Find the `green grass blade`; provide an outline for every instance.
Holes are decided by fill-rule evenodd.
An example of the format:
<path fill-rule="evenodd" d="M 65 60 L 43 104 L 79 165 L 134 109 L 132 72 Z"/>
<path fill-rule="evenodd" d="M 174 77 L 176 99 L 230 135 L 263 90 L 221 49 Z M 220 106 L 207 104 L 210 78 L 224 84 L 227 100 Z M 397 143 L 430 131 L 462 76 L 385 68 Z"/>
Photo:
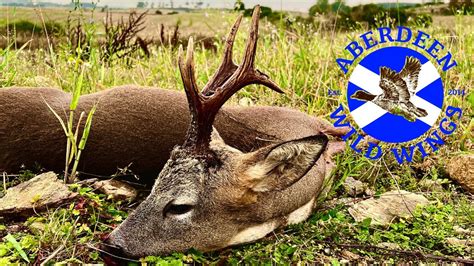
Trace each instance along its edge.
<path fill-rule="evenodd" d="M 84 72 L 84 68 L 83 66 L 79 75 L 73 91 L 72 98 L 70 105 L 70 110 L 75 110 L 77 107 L 78 103 L 81 93 L 83 84 Z"/>
<path fill-rule="evenodd" d="M 68 133 L 68 132 L 67 128 L 63 120 L 57 113 L 47 102 L 43 97 L 43 100 L 52 113 L 53 113 L 60 123 L 63 129 L 66 136 L 70 135 Z"/>
<path fill-rule="evenodd" d="M 90 130 L 92 123 L 92 119 L 97 107 L 97 105 L 95 104 L 90 111 L 87 117 L 84 130 L 82 136 L 81 140 L 78 147 L 79 150 L 83 150 L 85 148 L 86 142 L 88 138 L 90 131 Z"/>
<path fill-rule="evenodd" d="M 6 240 L 12 244 L 15 249 L 16 249 L 19 254 L 26 262 L 30 263 L 30 262 L 26 254 L 20 245 L 16 240 L 11 234 L 7 234 L 5 237 L 5 241 Z"/>
<path fill-rule="evenodd" d="M 84 150 L 86 143 L 87 140 L 89 136 L 90 130 L 92 123 L 92 119 L 97 107 L 97 103 L 96 103 L 89 112 L 86 120 L 85 125 L 81 139 L 78 148 L 78 152 L 75 158 L 75 161 L 72 169 L 71 180 L 74 180 L 75 174 L 79 163 L 82 150 Z"/>

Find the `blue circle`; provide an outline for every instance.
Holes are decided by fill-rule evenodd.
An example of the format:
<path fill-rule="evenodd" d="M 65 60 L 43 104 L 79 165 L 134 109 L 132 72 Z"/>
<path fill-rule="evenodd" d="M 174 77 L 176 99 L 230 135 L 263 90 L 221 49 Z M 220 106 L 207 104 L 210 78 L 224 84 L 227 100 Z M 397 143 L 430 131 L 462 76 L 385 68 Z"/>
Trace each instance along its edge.
<path fill-rule="evenodd" d="M 375 120 L 361 128 L 367 134 L 381 141 L 392 143 L 401 143 L 413 140 L 419 137 L 429 130 L 432 126 L 419 119 L 413 122 L 411 122 L 400 115 L 392 114 L 388 112 Z M 417 58 L 422 65 L 429 61 L 424 55 L 414 50 L 404 47 L 393 46 L 382 48 L 371 53 L 361 60 L 359 64 L 374 73 L 380 76 L 380 67 L 385 66 L 399 73 L 402 70 L 405 63 L 406 57 L 411 56 Z M 444 93 L 442 81 L 440 77 L 415 93 L 417 96 L 437 107 L 441 110 L 443 105 Z M 348 82 L 347 98 L 349 109 L 351 113 L 367 102 L 360 100 L 350 98 L 356 91 L 365 90 L 357 86 L 351 82 Z"/>

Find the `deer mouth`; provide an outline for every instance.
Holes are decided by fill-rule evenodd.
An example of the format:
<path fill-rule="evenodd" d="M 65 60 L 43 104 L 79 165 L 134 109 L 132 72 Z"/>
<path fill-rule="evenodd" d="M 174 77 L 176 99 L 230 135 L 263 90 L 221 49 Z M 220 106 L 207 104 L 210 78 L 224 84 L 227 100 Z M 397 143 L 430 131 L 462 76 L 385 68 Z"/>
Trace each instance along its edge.
<path fill-rule="evenodd" d="M 129 256 L 125 254 L 125 253 L 121 247 L 113 244 L 110 244 L 108 240 L 105 240 L 100 246 L 100 254 L 105 264 L 105 265 L 112 266 L 127 265 L 131 262 L 138 262 L 140 261 L 136 260 L 129 258 Z"/>

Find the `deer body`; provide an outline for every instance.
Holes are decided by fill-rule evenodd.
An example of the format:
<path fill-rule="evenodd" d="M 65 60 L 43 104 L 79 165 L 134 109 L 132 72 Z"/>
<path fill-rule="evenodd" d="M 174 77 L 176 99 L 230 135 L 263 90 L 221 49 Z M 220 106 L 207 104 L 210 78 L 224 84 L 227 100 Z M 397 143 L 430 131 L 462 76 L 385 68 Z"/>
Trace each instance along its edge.
<path fill-rule="evenodd" d="M 99 102 L 97 110 L 94 116 L 90 135 L 81 160 L 80 171 L 97 175 L 113 175 L 117 170 L 131 164 L 131 171 L 141 177 L 141 182 L 152 183 L 166 162 L 173 147 L 183 143 L 190 118 L 185 96 L 182 92 L 152 88 L 146 88 L 134 86 L 123 86 L 80 97 L 77 114 L 83 111 L 88 112 L 94 103 Z M 45 88 L 2 88 L 0 94 L 0 172 L 17 173 L 23 164 L 29 170 L 37 163 L 46 169 L 60 172 L 64 170 L 65 136 L 57 119 L 48 108 L 45 101 L 59 114 L 65 116 L 71 98 L 70 94 L 57 89 Z M 332 129 L 326 122 L 291 109 L 279 107 L 248 107 L 231 106 L 223 108 L 217 117 L 215 126 L 226 143 L 244 152 L 249 152 L 274 142 L 295 139 L 317 134 Z"/>

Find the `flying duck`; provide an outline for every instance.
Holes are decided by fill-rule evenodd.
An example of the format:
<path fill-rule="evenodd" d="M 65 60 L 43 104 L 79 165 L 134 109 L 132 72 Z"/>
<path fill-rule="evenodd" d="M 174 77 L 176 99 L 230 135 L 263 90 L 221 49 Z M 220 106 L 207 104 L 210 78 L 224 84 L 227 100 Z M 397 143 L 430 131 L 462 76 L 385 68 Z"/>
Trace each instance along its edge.
<path fill-rule="evenodd" d="M 383 92 L 381 95 L 374 95 L 362 90 L 356 91 L 350 98 L 365 101 L 370 101 L 392 114 L 402 116 L 407 120 L 411 122 L 416 121 L 417 117 L 424 117 L 429 114 L 423 109 L 415 106 L 409 99 L 415 94 L 417 86 L 419 73 L 421 69 L 421 63 L 417 58 L 410 56 L 405 59 L 405 64 L 402 70 L 398 73 L 385 66 L 380 68 L 380 80 L 379 85 Z"/>

